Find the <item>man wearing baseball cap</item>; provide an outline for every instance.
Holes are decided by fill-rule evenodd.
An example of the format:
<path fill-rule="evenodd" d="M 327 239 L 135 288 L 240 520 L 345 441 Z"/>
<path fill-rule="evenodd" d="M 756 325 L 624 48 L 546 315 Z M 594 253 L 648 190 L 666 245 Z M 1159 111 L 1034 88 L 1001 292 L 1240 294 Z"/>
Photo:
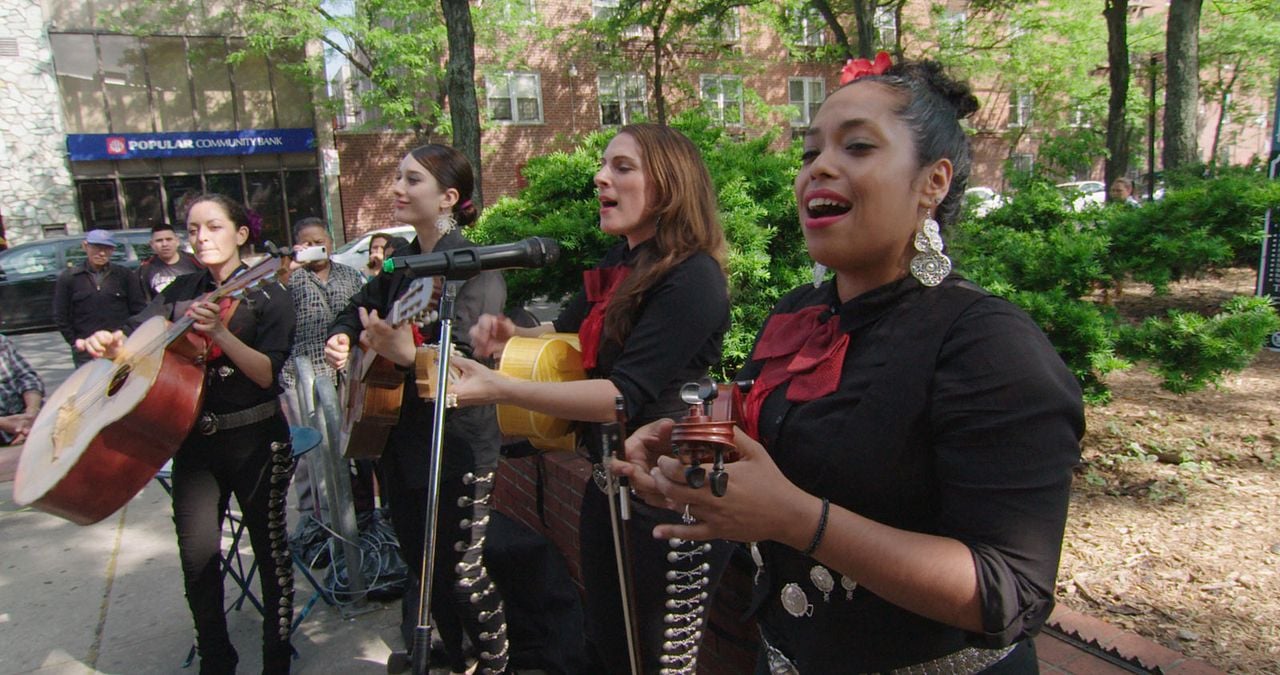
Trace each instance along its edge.
<path fill-rule="evenodd" d="M 108 230 L 95 229 L 88 232 L 82 244 L 86 257 L 82 263 L 70 266 L 61 273 L 56 282 L 53 307 L 55 322 L 67 343 L 73 345 L 76 339 L 87 337 L 99 330 L 117 330 L 131 316 L 141 311 L 147 303 L 138 277 L 128 268 L 111 262 L 110 258 L 116 247 L 115 239 Z M 90 355 L 72 349 L 73 362 L 78 367 L 91 360 Z"/>

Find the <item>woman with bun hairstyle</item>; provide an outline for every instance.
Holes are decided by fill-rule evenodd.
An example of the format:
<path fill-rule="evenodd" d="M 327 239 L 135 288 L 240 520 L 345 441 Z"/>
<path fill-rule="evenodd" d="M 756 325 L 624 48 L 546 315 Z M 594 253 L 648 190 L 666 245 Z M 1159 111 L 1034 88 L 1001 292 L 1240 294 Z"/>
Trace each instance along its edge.
<path fill-rule="evenodd" d="M 970 167 L 969 143 L 959 122 L 978 106 L 967 85 L 951 79 L 933 62 L 891 64 L 883 53 L 874 65 L 864 59 L 846 66 L 847 83 L 826 98 L 807 133 L 795 188 L 800 224 L 812 259 L 833 271 L 834 279 L 793 290 L 780 300 L 763 327 L 739 380 L 752 380 L 735 441 L 742 459 L 728 465 L 728 492 L 721 498 L 686 485 L 680 462 L 669 454 L 671 423 L 662 421 L 638 430 L 627 442 L 628 462 L 614 465 L 651 504 L 689 510 L 694 524 L 661 524 L 654 537 L 702 540 L 720 538 L 750 542 L 756 565 L 753 606 L 764 640 L 757 673 L 1036 673 L 1037 660 L 1032 640 L 1051 612 L 1072 476 L 1084 423 L 1079 384 L 1035 323 L 1015 306 L 952 274 L 940 230 L 958 213 Z"/>
<path fill-rule="evenodd" d="M 451 409 L 446 414 L 430 611 L 454 673 L 466 671 L 468 655 L 463 653 L 463 631 L 475 648 L 481 674 L 504 672 L 508 656 L 505 622 L 500 596 L 486 574 L 481 552 L 501 439 L 493 405 Z M 346 366 L 352 345 L 359 341 L 403 370 L 405 382 L 399 420 L 392 428 L 379 466 L 404 560 L 417 584 L 422 568 L 432 437 L 433 402 L 424 400 L 416 385 L 414 363 L 418 342 L 439 343 L 439 323 L 393 327 L 385 319 L 413 280 L 403 269 L 374 276 L 335 319 L 325 349 L 326 359 L 336 370 Z M 393 252 L 396 257 L 475 246 L 459 232 L 479 216 L 472 202 L 473 169 L 463 154 L 445 145 L 429 144 L 410 151 L 400 162 L 393 182 L 394 220 L 414 226 L 417 239 Z M 469 355 L 472 349 L 468 331 L 480 315 L 503 311 L 507 290 L 501 274 L 489 270 L 467 280 L 457 292 L 453 320 L 453 346 Z M 407 648 L 412 649 L 413 628 L 418 624 L 418 589 L 412 587 L 404 596 L 401 630 Z"/>
<path fill-rule="evenodd" d="M 174 321 L 186 315 L 195 319 L 191 331 L 208 339 L 212 346 L 206 365 L 203 403 L 195 425 L 174 456 L 171 475 L 173 512 L 187 600 L 195 623 L 201 675 L 234 673 L 239 659 L 227 629 L 221 556 L 223 512 L 234 493 L 257 561 L 263 611 L 262 673 L 290 672 L 293 586 L 292 563 L 287 544 L 285 500 L 293 468 L 288 426 L 279 402 L 281 370 L 291 351 L 296 327 L 294 309 L 288 290 L 274 280 L 229 303 L 192 302 L 246 270 L 243 258 L 258 232 L 245 206 L 223 195 L 206 193 L 185 200 L 187 234 L 203 270 L 177 277 L 143 311 L 126 322 L 130 331 L 155 315 Z M 93 356 L 115 358 L 124 340 L 124 332 L 99 331 L 76 345 Z"/>

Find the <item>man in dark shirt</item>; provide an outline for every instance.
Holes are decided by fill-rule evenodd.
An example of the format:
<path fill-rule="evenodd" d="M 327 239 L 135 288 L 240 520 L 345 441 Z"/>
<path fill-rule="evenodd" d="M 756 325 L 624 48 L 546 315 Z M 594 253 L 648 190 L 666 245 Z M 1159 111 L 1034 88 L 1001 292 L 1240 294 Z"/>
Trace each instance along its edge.
<path fill-rule="evenodd" d="M 137 272 L 144 291 L 148 297 L 153 297 L 179 276 L 197 271 L 200 267 L 195 257 L 180 249 L 181 243 L 172 224 L 162 223 L 152 226 L 152 235 L 149 243 L 155 255 L 143 262 Z"/>
<path fill-rule="evenodd" d="M 90 230 L 82 244 L 86 257 L 83 264 L 65 269 L 56 280 L 53 307 L 55 323 L 69 345 L 74 345 L 76 339 L 85 338 L 99 330 L 115 330 L 120 328 L 128 318 L 142 310 L 148 302 L 138 277 L 126 267 L 110 262 L 116 243 L 110 232 L 103 230 Z M 73 362 L 78 367 L 93 359 L 86 353 L 72 349 Z"/>

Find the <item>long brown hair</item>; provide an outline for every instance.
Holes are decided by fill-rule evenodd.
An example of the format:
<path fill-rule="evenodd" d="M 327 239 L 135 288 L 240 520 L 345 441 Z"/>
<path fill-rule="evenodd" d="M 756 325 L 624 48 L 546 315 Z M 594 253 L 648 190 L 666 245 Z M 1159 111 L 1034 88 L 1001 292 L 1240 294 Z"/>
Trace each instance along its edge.
<path fill-rule="evenodd" d="M 622 343 L 633 327 L 636 313 L 645 293 L 676 265 L 697 252 L 705 252 L 716 260 L 723 272 L 726 268 L 726 243 L 717 210 L 717 195 L 706 167 L 696 146 L 680 132 L 669 127 L 652 124 L 635 124 L 622 127 L 618 133 L 630 135 L 637 144 L 647 185 L 646 208 L 656 224 L 652 247 L 646 247 L 638 254 L 633 272 L 619 285 L 605 313 L 605 336 Z"/>

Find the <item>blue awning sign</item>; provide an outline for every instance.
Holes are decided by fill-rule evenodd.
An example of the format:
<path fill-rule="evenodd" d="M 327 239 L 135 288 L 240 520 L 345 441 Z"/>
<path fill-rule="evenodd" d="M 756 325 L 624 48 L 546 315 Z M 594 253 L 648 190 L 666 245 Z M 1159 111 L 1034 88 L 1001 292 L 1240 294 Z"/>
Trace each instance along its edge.
<path fill-rule="evenodd" d="M 218 155 L 239 155 L 314 152 L 316 147 L 314 129 L 308 128 L 198 132 L 181 132 L 122 134 L 67 134 L 68 157 L 73 161 L 114 160 L 168 157 L 184 157 Z"/>

